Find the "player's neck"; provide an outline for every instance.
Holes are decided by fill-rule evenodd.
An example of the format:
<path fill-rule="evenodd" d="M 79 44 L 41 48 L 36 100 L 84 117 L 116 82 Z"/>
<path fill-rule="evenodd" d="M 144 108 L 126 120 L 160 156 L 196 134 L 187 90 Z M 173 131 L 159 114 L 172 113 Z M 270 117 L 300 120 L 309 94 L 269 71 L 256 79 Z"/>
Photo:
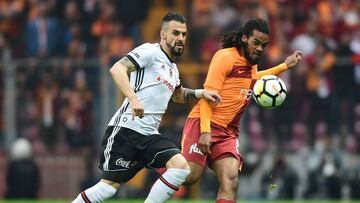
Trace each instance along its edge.
<path fill-rule="evenodd" d="M 162 50 L 164 52 L 171 62 L 175 61 L 176 57 L 176 56 L 173 55 L 170 50 L 168 46 L 165 46 L 167 45 L 161 42 L 159 43 Z"/>
<path fill-rule="evenodd" d="M 247 64 L 251 66 L 256 65 L 256 63 L 253 63 L 246 54 L 243 46 L 239 46 L 241 47 L 236 47 L 236 49 L 238 53 L 240 56 L 241 57 L 245 58 Z"/>

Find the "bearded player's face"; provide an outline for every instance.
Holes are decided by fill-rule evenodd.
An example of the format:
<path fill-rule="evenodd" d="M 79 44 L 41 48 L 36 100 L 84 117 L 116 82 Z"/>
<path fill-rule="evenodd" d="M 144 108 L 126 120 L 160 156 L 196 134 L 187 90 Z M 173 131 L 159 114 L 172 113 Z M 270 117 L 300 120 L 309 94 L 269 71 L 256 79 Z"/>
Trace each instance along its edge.
<path fill-rule="evenodd" d="M 165 37 L 166 45 L 169 49 L 170 50 L 172 55 L 176 56 L 180 56 L 183 53 L 185 45 L 186 39 L 187 30 L 186 25 L 185 23 L 181 23 L 176 21 L 171 21 L 168 23 L 168 27 L 165 31 Z"/>
<path fill-rule="evenodd" d="M 242 40 L 245 45 L 244 47 L 243 45 L 245 57 L 248 61 L 254 65 L 258 63 L 261 57 L 264 53 L 266 47 L 269 41 L 269 35 L 265 33 L 261 32 L 257 30 L 254 30 L 252 34 L 248 37 L 244 36 L 243 35 Z"/>

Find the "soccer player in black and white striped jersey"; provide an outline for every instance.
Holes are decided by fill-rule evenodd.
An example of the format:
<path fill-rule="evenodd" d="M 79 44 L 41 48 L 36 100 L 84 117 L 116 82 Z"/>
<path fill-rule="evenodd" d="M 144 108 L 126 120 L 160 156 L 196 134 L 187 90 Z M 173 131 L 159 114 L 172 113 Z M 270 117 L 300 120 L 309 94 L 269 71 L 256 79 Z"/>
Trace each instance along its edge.
<path fill-rule="evenodd" d="M 187 30 L 185 17 L 175 12 L 169 12 L 162 20 L 160 35 L 160 43 L 146 43 L 136 48 L 114 64 L 110 71 L 116 84 L 124 94 L 126 98 L 109 123 L 101 144 L 100 164 L 99 168 L 103 171 L 101 181 L 92 187 L 80 193 L 72 203 L 90 203 L 101 202 L 113 196 L 119 188 L 121 183 L 125 183 L 144 167 L 151 168 L 167 168 L 166 172 L 156 181 L 144 203 L 161 203 L 171 198 L 188 175 L 190 171 L 189 165 L 178 149 L 170 140 L 159 133 L 158 128 L 162 117 L 166 110 L 170 99 L 178 103 L 204 98 L 215 105 L 222 100 L 217 93 L 200 89 L 194 90 L 182 87 L 180 82 L 178 69 L 174 62 L 175 58 L 183 53 L 186 39 Z M 130 73 L 130 80 L 127 74 Z"/>

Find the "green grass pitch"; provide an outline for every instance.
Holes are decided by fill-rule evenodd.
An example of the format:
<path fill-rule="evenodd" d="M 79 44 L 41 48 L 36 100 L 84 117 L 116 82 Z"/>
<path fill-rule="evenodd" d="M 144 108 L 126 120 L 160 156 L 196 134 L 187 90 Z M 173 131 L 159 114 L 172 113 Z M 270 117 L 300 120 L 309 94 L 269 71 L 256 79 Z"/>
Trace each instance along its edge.
<path fill-rule="evenodd" d="M 239 203 L 360 203 L 360 201 L 349 201 L 345 200 L 339 201 L 321 200 L 301 201 L 303 200 L 289 201 L 284 200 L 280 201 L 261 201 L 241 200 L 236 201 Z M 0 200 L 0 203 L 68 203 L 71 201 L 69 200 Z M 216 201 L 212 200 L 172 200 L 167 202 L 168 203 L 213 203 Z M 128 200 L 120 199 L 118 200 L 110 200 L 104 202 L 106 203 L 143 203 L 143 200 Z"/>

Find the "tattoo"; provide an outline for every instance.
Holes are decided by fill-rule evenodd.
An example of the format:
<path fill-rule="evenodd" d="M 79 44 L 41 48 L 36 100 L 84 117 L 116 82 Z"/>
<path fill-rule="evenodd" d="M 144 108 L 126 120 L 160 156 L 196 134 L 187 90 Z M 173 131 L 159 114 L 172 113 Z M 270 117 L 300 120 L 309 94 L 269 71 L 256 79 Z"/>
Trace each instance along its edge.
<path fill-rule="evenodd" d="M 195 96 L 195 90 L 181 87 L 177 89 L 176 89 L 172 96 L 172 100 L 177 103 L 186 103 L 191 102 L 197 100 L 198 100 Z"/>
<path fill-rule="evenodd" d="M 124 66 L 127 67 L 128 72 L 131 72 L 136 71 L 136 67 L 127 57 L 123 57 L 119 62 Z"/>
<path fill-rule="evenodd" d="M 184 94 L 183 92 L 184 96 L 183 95 L 184 99 L 185 102 L 189 102 L 195 99 L 197 99 L 195 96 L 195 90 L 191 89 L 184 88 Z"/>
<path fill-rule="evenodd" d="M 183 103 L 183 99 L 180 98 L 181 94 L 180 90 L 175 90 L 175 91 L 172 96 L 172 100 L 177 103 Z"/>

